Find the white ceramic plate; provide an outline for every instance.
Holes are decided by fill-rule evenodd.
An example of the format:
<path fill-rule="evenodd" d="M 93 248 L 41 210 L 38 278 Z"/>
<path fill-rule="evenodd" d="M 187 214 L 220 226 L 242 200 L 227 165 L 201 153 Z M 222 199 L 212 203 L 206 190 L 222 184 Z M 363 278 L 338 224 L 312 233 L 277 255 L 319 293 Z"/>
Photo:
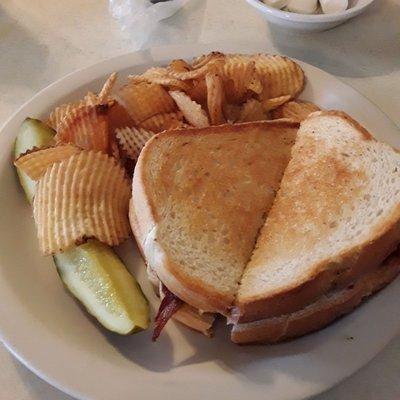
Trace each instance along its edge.
<path fill-rule="evenodd" d="M 113 71 L 120 71 L 123 79 L 127 73 L 138 72 L 171 59 L 190 57 L 212 50 L 254 52 L 263 50 L 261 46 L 232 44 L 223 46 L 208 45 L 167 47 L 117 57 L 70 75 L 45 89 L 26 104 L 6 123 L 0 134 L 0 330 L 2 340 L 14 355 L 31 370 L 56 387 L 80 399 L 159 399 L 163 398 L 186 399 L 215 399 L 246 400 L 266 398 L 275 399 L 301 399 L 325 390 L 354 372 L 373 357 L 399 332 L 400 320 L 396 317 L 400 304 L 400 279 L 356 311 L 324 330 L 289 343 L 272 346 L 255 346 L 239 347 L 229 341 L 227 329 L 220 322 L 215 338 L 211 340 L 171 322 L 156 344 L 150 341 L 150 331 L 124 338 L 108 333 L 97 325 L 63 289 L 51 260 L 39 254 L 31 212 L 18 185 L 11 163 L 11 149 L 18 127 L 26 116 L 41 118 L 56 104 L 81 96 L 89 89 L 97 90 L 106 75 Z M 309 82 L 302 96 L 324 107 L 345 110 L 372 131 L 377 137 L 400 147 L 399 132 L 392 122 L 375 106 L 354 90 L 332 76 L 310 65 L 302 64 Z M 120 249 L 120 253 L 132 272 L 138 276 L 145 292 L 155 305 L 154 295 L 146 279 L 142 262 L 134 244 L 130 241 Z"/>

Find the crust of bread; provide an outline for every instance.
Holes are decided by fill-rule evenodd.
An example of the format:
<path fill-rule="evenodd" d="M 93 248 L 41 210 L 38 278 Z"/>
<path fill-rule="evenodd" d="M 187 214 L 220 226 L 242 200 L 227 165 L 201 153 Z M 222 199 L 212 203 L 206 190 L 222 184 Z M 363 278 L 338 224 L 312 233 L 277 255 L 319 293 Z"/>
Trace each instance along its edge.
<path fill-rule="evenodd" d="M 370 238 L 359 246 L 345 249 L 335 257 L 326 260 L 313 267 L 314 273 L 304 282 L 268 297 L 255 297 L 244 302 L 237 301 L 231 312 L 231 319 L 235 322 L 244 323 L 287 314 L 300 310 L 317 299 L 322 295 L 335 288 L 342 288 L 350 284 L 382 263 L 396 248 L 400 240 L 400 203 L 393 212 L 387 224 L 378 231 L 371 232 Z M 320 116 L 336 116 L 344 119 L 348 122 L 362 134 L 365 140 L 375 140 L 369 132 L 345 113 L 338 111 L 318 111 L 311 114 L 308 119 Z"/>
<path fill-rule="evenodd" d="M 212 337 L 212 326 L 216 315 L 207 313 L 201 314 L 194 308 L 186 304 L 185 304 L 171 317 L 175 320 L 192 329 L 201 333 L 208 337 Z M 131 198 L 130 205 L 130 211 L 129 216 L 132 229 L 138 230 L 139 229 L 134 210 L 134 205 Z M 158 278 L 147 264 L 147 271 L 149 280 L 153 285 L 156 291 L 158 291 L 159 283 L 160 282 Z M 138 242 L 138 247 L 142 257 L 145 262 L 144 253 L 141 243 Z"/>
<path fill-rule="evenodd" d="M 334 288 L 342 288 L 351 283 L 364 274 L 370 271 L 379 264 L 390 254 L 395 250 L 400 240 L 400 224 L 398 218 L 399 207 L 396 217 L 387 231 L 382 233 L 373 241 L 367 241 L 362 245 L 344 252 L 336 258 L 328 260 L 320 265 L 316 266 L 314 275 L 307 281 L 302 284 L 268 298 L 255 299 L 250 302 L 238 304 L 241 314 L 237 319 L 238 322 L 247 322 L 281 315 L 296 311 L 301 309 L 312 302 L 323 294 Z M 231 314 L 239 313 L 235 307 Z"/>
<path fill-rule="evenodd" d="M 365 128 L 346 113 L 342 111 L 334 110 L 328 110 L 326 111 L 317 111 L 310 114 L 307 118 L 308 119 L 314 118 L 322 115 L 323 116 L 334 116 L 339 117 L 344 119 L 357 130 L 363 135 L 366 140 L 375 140 L 375 139 L 367 129 Z"/>
<path fill-rule="evenodd" d="M 397 276 L 400 271 L 400 252 L 398 251 L 394 255 L 388 258 L 382 265 L 366 274 L 356 282 L 344 289 L 332 293 L 323 297 L 314 303 L 308 306 L 304 309 L 290 314 L 248 323 L 234 325 L 231 335 L 232 341 L 239 344 L 262 343 L 275 343 L 301 336 L 320 329 L 328 325 L 336 319 L 350 312 L 364 300 L 387 285 Z"/>
<path fill-rule="evenodd" d="M 171 260 L 163 249 L 157 242 L 157 223 L 155 210 L 149 199 L 144 178 L 144 173 L 149 153 L 154 142 L 158 140 L 160 136 L 171 136 L 193 134 L 194 129 L 183 129 L 185 130 L 163 132 L 153 137 L 146 145 L 142 151 L 135 169 L 133 184 L 133 200 L 130 207 L 130 220 L 133 232 L 140 247 L 145 255 L 147 263 L 154 269 L 158 277 L 169 290 L 191 306 L 206 312 L 218 312 L 226 315 L 232 303 L 232 298 L 216 292 L 213 288 L 179 273 L 179 268 Z M 196 129 L 196 134 L 219 132 L 228 133 L 244 131 L 254 128 L 273 127 L 297 129 L 300 124 L 289 120 L 275 120 L 269 121 L 252 122 L 232 125 L 228 124 L 200 129 Z"/>

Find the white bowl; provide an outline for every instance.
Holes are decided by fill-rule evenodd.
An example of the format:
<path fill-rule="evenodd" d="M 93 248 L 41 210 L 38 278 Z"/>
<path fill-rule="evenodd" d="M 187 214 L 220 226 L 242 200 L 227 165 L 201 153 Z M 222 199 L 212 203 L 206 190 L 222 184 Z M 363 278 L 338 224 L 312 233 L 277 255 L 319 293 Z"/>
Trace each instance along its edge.
<path fill-rule="evenodd" d="M 368 8 L 372 4 L 374 0 L 349 0 L 349 8 L 343 12 L 332 14 L 314 14 L 310 15 L 294 13 L 280 10 L 267 5 L 260 0 L 245 0 L 252 6 L 262 14 L 271 23 L 288 29 L 305 32 L 322 31 L 335 27 L 360 14 Z"/>

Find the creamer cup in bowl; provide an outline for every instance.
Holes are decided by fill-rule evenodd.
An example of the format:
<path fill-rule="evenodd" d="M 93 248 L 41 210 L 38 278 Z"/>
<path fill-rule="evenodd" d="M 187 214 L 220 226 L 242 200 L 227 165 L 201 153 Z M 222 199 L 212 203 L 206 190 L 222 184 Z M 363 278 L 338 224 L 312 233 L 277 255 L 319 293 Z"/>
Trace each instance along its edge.
<path fill-rule="evenodd" d="M 330 14 L 302 14 L 285 11 L 269 6 L 261 1 L 259 0 L 246 0 L 247 3 L 253 7 L 259 12 L 264 15 L 268 22 L 278 26 L 300 32 L 324 31 L 330 29 L 343 23 L 350 19 L 355 17 L 365 11 L 375 0 L 350 0 L 348 9 L 342 12 Z"/>

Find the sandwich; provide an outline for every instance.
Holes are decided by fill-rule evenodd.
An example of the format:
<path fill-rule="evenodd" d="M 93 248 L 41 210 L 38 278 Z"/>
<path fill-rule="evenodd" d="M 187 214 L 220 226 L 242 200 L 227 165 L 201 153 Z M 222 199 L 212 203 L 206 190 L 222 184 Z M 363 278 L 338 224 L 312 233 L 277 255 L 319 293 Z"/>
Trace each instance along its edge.
<path fill-rule="evenodd" d="M 213 320 L 210 314 L 217 313 L 228 316 L 237 291 L 240 278 L 252 252 L 259 231 L 272 204 L 288 161 L 299 123 L 284 121 L 265 121 L 198 129 L 177 130 L 161 133 L 148 142 L 142 151 L 135 169 L 130 214 L 131 226 L 148 267 L 149 276 L 155 285 L 162 284 L 162 295 L 168 294 L 162 303 L 156 323 L 157 333 L 171 314 L 175 313 L 176 318 L 195 329 L 200 325 L 204 334 L 208 334 Z M 174 300 L 166 290 L 173 293 L 181 302 Z"/>
<path fill-rule="evenodd" d="M 314 303 L 314 307 L 319 308 L 318 300 L 326 294 L 350 287 L 379 266 L 396 248 L 400 241 L 400 155 L 388 145 L 378 142 L 362 127 L 344 113 L 334 112 L 318 112 L 313 114 L 301 124 L 288 166 L 285 171 L 278 194 L 258 238 L 256 247 L 242 277 L 232 314 L 234 322 L 245 323 L 286 316 L 304 309 Z M 267 339 L 269 328 L 266 328 L 265 338 L 261 335 L 257 340 Z M 242 333 L 247 325 L 243 325 L 239 328 Z"/>
<path fill-rule="evenodd" d="M 381 265 L 367 273 L 352 283 L 341 289 L 333 290 L 329 291 L 312 303 L 295 312 L 246 323 L 234 324 L 231 333 L 231 340 L 236 343 L 240 344 L 253 343 L 275 343 L 295 338 L 323 328 L 340 317 L 350 312 L 358 306 L 363 301 L 389 284 L 400 273 L 400 252 L 396 250 Z"/>
<path fill-rule="evenodd" d="M 388 145 L 378 142 L 359 124 L 344 113 L 329 111 L 312 113 L 300 126 L 294 122 L 282 120 L 165 132 L 154 137 L 145 147 L 139 158 L 133 180 L 133 193 L 130 212 L 131 225 L 154 282 L 158 284 L 164 297 L 156 321 L 156 337 L 170 316 L 174 315 L 189 326 L 207 316 L 209 326 L 204 332 L 209 332 L 214 313 L 223 314 L 233 326 L 231 336 L 235 343 L 275 342 L 299 336 L 323 327 L 354 308 L 364 299 L 394 279 L 400 269 L 400 261 L 396 249 L 400 241 L 400 155 Z M 193 318 L 184 318 L 189 309 Z"/>

